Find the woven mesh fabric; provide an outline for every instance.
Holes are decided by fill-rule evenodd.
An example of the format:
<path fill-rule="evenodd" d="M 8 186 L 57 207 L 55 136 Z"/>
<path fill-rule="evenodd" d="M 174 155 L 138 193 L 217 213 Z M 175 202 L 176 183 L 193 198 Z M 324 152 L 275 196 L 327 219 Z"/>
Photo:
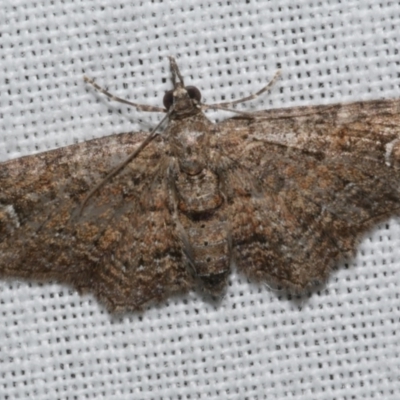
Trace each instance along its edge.
<path fill-rule="evenodd" d="M 311 399 L 398 399 L 400 388 L 400 298 L 400 220 L 391 219 L 366 236 L 358 248 L 357 255 L 333 274 L 322 290 L 300 299 L 291 299 L 262 285 L 251 284 L 233 272 L 226 297 L 218 307 L 204 302 L 198 294 L 173 299 L 142 314 L 131 314 L 118 318 L 112 317 L 90 296 L 79 296 L 74 290 L 60 285 L 19 282 L 0 282 L 0 399 Z M 151 1 L 38 0 L 34 2 L 2 0 L 1 27 L 0 157 L 1 161 L 119 132 L 151 129 L 161 117 L 109 102 L 83 83 L 84 72 L 118 96 L 158 106 L 165 90 L 170 88 L 167 55 L 175 55 L 187 83 L 200 87 L 206 104 L 236 99 L 261 89 L 280 67 L 283 75 L 270 94 L 243 106 L 247 110 L 399 97 L 400 6 L 398 1 L 354 0 L 206 1 Z M 227 112 L 209 113 L 214 121 L 228 117 Z"/>

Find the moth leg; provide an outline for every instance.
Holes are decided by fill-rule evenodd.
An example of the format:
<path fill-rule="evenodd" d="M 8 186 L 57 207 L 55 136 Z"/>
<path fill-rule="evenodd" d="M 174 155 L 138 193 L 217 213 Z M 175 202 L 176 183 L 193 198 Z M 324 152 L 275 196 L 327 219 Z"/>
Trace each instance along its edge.
<path fill-rule="evenodd" d="M 208 105 L 201 105 L 207 109 L 218 109 L 232 111 L 236 112 L 233 110 L 229 110 L 229 108 L 236 104 L 252 100 L 258 97 L 262 94 L 270 89 L 276 82 L 279 78 L 281 74 L 281 70 L 278 70 L 275 74 L 272 80 L 263 88 L 259 91 L 246 97 L 230 102 L 219 103 Z"/>
<path fill-rule="evenodd" d="M 157 107 L 135 103 L 129 101 L 118 97 L 113 95 L 109 92 L 95 83 L 92 79 L 86 76 L 83 77 L 83 78 L 85 82 L 90 83 L 97 90 L 112 100 L 115 101 L 132 106 L 136 108 L 141 111 L 150 112 L 161 112 L 165 113 L 167 111 L 163 108 Z"/>

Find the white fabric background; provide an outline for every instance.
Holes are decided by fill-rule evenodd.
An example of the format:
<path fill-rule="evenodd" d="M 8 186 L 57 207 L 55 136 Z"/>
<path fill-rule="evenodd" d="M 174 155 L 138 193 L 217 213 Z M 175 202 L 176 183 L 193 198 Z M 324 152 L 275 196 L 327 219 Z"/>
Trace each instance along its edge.
<path fill-rule="evenodd" d="M 204 303 L 197 294 L 173 300 L 140 314 L 130 314 L 120 318 L 111 317 L 91 296 L 80 296 L 72 289 L 55 284 L 41 285 L 17 281 L 0 283 L 0 398 L 5 399 L 322 399 L 398 399 L 400 388 L 400 298 L 400 220 L 392 219 L 369 234 L 360 245 L 356 257 L 337 271 L 320 291 L 300 299 L 290 299 L 261 285 L 249 284 L 244 278 L 233 273 L 227 295 L 219 307 Z M 400 77 L 399 34 L 400 6 L 398 1 L 376 0 L 185 1 L 63 0 L 12 1 L 2 0 L 0 15 L 0 161 L 123 131 L 149 130 L 160 117 L 107 101 L 84 84 L 81 76 L 85 73 L 117 95 L 147 104 L 160 105 L 164 91 L 170 88 L 167 55 L 175 55 L 187 82 L 202 89 L 204 102 L 212 103 L 242 96 L 258 90 L 281 68 L 282 78 L 268 95 L 245 106 L 247 110 L 399 97 Z M 228 113 L 209 113 L 212 119 L 228 118 Z"/>

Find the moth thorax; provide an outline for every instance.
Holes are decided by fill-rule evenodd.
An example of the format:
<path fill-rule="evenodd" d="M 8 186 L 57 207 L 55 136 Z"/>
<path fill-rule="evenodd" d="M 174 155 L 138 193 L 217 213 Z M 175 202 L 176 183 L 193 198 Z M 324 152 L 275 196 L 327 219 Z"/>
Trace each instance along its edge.
<path fill-rule="evenodd" d="M 192 175 L 184 173 L 179 173 L 175 182 L 176 190 L 178 197 L 178 209 L 187 215 L 197 218 L 201 215 L 211 214 L 223 204 L 223 197 L 219 188 L 219 181 L 217 175 L 208 169 L 202 169 L 200 173 L 196 175 Z"/>

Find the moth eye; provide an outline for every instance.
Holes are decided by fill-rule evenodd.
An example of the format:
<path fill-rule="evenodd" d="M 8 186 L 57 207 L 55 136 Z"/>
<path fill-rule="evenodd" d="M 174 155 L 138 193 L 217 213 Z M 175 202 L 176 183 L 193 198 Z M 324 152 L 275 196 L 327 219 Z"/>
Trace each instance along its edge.
<path fill-rule="evenodd" d="M 185 88 L 190 98 L 195 100 L 198 102 L 200 102 L 201 98 L 201 95 L 200 90 L 193 86 L 189 86 Z"/>
<path fill-rule="evenodd" d="M 163 104 L 164 106 L 167 110 L 172 106 L 173 102 L 173 90 L 170 90 L 165 93 L 163 100 Z"/>

